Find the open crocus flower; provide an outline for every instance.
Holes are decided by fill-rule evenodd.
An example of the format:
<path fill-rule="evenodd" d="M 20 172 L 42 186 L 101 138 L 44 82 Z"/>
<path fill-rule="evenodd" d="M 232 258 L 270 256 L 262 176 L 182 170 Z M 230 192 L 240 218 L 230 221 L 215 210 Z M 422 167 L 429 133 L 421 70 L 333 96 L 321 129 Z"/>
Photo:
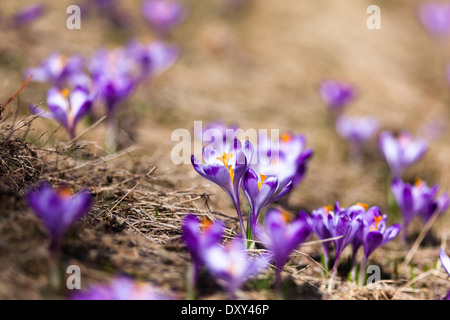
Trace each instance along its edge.
<path fill-rule="evenodd" d="M 118 276 L 108 283 L 92 285 L 87 289 L 81 292 L 75 294 L 70 298 L 73 300 L 170 300 L 174 299 L 174 296 L 149 283 L 139 282 L 134 281 L 128 277 L 124 276 Z"/>
<path fill-rule="evenodd" d="M 280 290 L 281 280 L 281 270 L 286 263 L 291 253 L 305 241 L 311 233 L 312 229 L 310 219 L 307 213 L 300 212 L 298 217 L 293 221 L 289 223 L 286 213 L 276 209 L 272 209 L 265 214 L 263 229 L 259 224 L 256 228 L 255 232 L 257 237 L 261 242 L 270 252 L 275 260 L 276 274 L 276 287 Z"/>
<path fill-rule="evenodd" d="M 390 168 L 392 177 L 400 177 L 404 170 L 421 159 L 429 147 L 424 139 L 413 139 L 412 135 L 408 132 L 404 131 L 398 137 L 394 137 L 390 132 L 383 132 L 380 134 L 379 143 L 380 148 Z"/>
<path fill-rule="evenodd" d="M 419 5 L 418 10 L 419 18 L 422 24 L 425 28 L 431 35 L 439 37 L 446 36 L 450 34 L 450 2 L 433 2 L 429 1 L 431 2 L 426 2 Z"/>
<path fill-rule="evenodd" d="M 144 16 L 150 24 L 157 32 L 165 34 L 169 32 L 176 26 L 180 24 L 186 17 L 186 13 L 184 9 L 180 3 L 176 1 L 168 0 L 147 0 L 142 4 L 142 9 Z"/>
<path fill-rule="evenodd" d="M 347 83 L 341 82 L 336 80 L 328 79 L 321 82 L 320 87 L 320 93 L 321 97 L 324 102 L 330 109 L 335 115 L 340 114 L 345 107 L 355 99 L 355 91 L 353 86 Z"/>
<path fill-rule="evenodd" d="M 340 116 L 336 122 L 336 128 L 338 133 L 341 137 L 354 144 L 359 145 L 370 139 L 375 136 L 379 128 L 379 124 L 376 118 L 372 117 L 354 117 Z"/>
<path fill-rule="evenodd" d="M 444 269 L 450 277 L 450 260 L 449 256 L 445 253 L 443 249 L 440 249 L 439 252 L 439 258 Z M 450 290 L 444 299 L 445 300 L 450 300 Z"/>
<path fill-rule="evenodd" d="M 259 215 L 263 209 L 265 207 L 270 203 L 279 199 L 286 195 L 292 188 L 292 182 L 290 182 L 284 187 L 280 185 L 276 176 L 266 176 L 260 173 L 258 174 L 250 167 L 245 173 L 242 182 L 242 188 L 249 201 L 251 209 L 251 213 L 249 216 L 249 229 L 246 230 L 252 237 L 258 220 Z"/>
<path fill-rule="evenodd" d="M 241 181 L 249 166 L 253 153 L 253 145 L 247 140 L 243 145 L 237 138 L 230 144 L 222 145 L 215 149 L 210 146 L 203 147 L 202 157 L 205 164 L 200 161 L 192 154 L 191 161 L 194 168 L 200 175 L 221 187 L 228 195 L 231 199 L 236 209 L 241 225 L 243 235 L 246 234 L 240 207 L 240 202 L 239 197 Z"/>
<path fill-rule="evenodd" d="M 360 232 L 354 238 L 358 237 L 362 244 L 364 253 L 364 259 L 361 264 L 360 271 L 359 284 L 363 285 L 366 270 L 366 266 L 369 256 L 379 247 L 393 240 L 400 232 L 401 228 L 401 224 L 396 224 L 386 227 L 386 215 L 382 215 L 378 207 L 372 207 L 363 214 L 363 224 L 361 227 Z M 356 254 L 357 247 L 355 245 L 354 254 Z"/>
<path fill-rule="evenodd" d="M 65 89 L 61 91 L 56 88 L 49 89 L 47 96 L 47 102 L 49 111 L 44 111 L 39 108 L 34 106 L 30 106 L 33 112 L 40 115 L 42 117 L 57 120 L 67 131 L 72 139 L 75 137 L 75 132 L 76 126 L 81 119 L 90 112 L 93 102 L 95 96 L 82 87 L 76 87 L 73 91 L 69 93 L 69 89 Z"/>
<path fill-rule="evenodd" d="M 39 218 L 41 219 L 48 231 L 51 239 L 50 248 L 52 254 L 56 255 L 63 237 L 71 225 L 89 212 L 92 204 L 92 197 L 88 190 L 83 190 L 73 195 L 69 188 L 65 186 L 53 190 L 49 183 L 43 182 L 36 190 L 32 191 L 27 195 L 28 203 Z"/>
<path fill-rule="evenodd" d="M 184 219 L 182 225 L 183 239 L 193 260 L 193 268 L 194 266 L 192 281 L 194 286 L 196 284 L 199 268 L 204 265 L 204 255 L 208 248 L 216 244 L 220 244 L 224 231 L 224 224 L 218 221 L 212 222 L 205 218 L 201 221 L 194 214 L 189 214 Z"/>
<path fill-rule="evenodd" d="M 340 208 L 339 204 L 336 202 L 335 206 L 328 206 L 312 211 L 311 217 L 314 233 L 322 240 L 326 240 L 330 238 L 335 238 L 333 240 L 335 251 L 335 260 L 332 273 L 333 277 L 336 272 L 339 258 L 342 252 L 349 244 L 353 242 L 355 236 L 363 223 L 361 213 L 365 211 L 365 206 L 358 204 L 348 208 Z M 324 243 L 323 245 L 324 251 L 325 265 L 327 268 L 329 253 L 329 244 Z"/>
<path fill-rule="evenodd" d="M 211 274 L 216 277 L 223 287 L 226 288 L 232 300 L 236 297 L 236 292 L 243 284 L 249 278 L 260 272 L 268 266 L 269 260 L 267 255 L 260 255 L 254 258 L 248 256 L 243 239 L 237 237 L 225 246 L 216 245 L 208 249 L 205 254 L 205 262 L 208 269 Z"/>
<path fill-rule="evenodd" d="M 84 60 L 81 56 L 75 55 L 68 58 L 58 53 L 52 53 L 47 59 L 42 62 L 41 66 L 29 69 L 25 73 L 27 79 L 32 73 L 33 77 L 32 80 L 39 82 L 47 82 L 56 87 L 62 89 L 72 84 L 72 78 L 77 76 L 83 72 Z"/>
<path fill-rule="evenodd" d="M 268 177 L 272 176 L 277 178 L 280 190 L 285 188 L 288 184 L 292 184 L 292 188 L 298 186 L 304 179 L 308 163 L 313 154 L 313 150 L 306 147 L 306 139 L 304 135 L 300 134 L 296 135 L 287 131 L 281 135 L 279 141 L 274 142 L 270 141 L 268 137 L 264 135 L 258 136 L 258 148 L 257 150 L 258 160 L 256 164 L 251 166 L 257 171 Z"/>

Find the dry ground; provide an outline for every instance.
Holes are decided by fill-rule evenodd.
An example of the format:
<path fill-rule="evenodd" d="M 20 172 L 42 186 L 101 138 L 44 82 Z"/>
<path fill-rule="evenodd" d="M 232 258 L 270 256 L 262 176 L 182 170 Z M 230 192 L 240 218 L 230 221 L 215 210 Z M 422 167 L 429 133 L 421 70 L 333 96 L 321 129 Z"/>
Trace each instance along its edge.
<path fill-rule="evenodd" d="M 227 12 L 219 0 L 210 2 L 190 0 L 184 2 L 190 9 L 190 17 L 169 39 L 180 46 L 181 56 L 176 65 L 155 81 L 141 86 L 123 110 L 121 140 L 122 148 L 117 154 L 107 155 L 101 148 L 104 138 L 104 127 L 99 125 L 80 138 L 75 145 L 67 144 L 67 135 L 49 120 L 35 119 L 12 135 L 14 139 L 25 136 L 29 145 L 16 141 L 7 145 L 29 164 L 17 169 L 12 184 L 2 179 L 0 202 L 0 299 L 63 299 L 69 297 L 68 291 L 51 292 L 47 284 L 47 239 L 44 229 L 22 199 L 23 193 L 40 179 L 47 179 L 54 183 L 67 182 L 76 190 L 87 187 L 95 194 L 96 202 L 91 214 L 72 230 L 63 247 L 62 267 L 72 264 L 81 266 L 83 285 L 103 280 L 122 272 L 169 289 L 185 298 L 185 276 L 190 259 L 180 238 L 180 220 L 188 211 L 226 220 L 230 235 L 237 228 L 234 210 L 222 191 L 199 176 L 190 165 L 173 165 L 169 154 L 175 143 L 171 141 L 171 133 L 178 128 L 193 129 L 194 121 L 210 122 L 218 119 L 245 128 L 277 129 L 305 134 L 309 145 L 315 152 L 305 180 L 290 197 L 291 210 L 310 210 L 338 201 L 345 206 L 360 202 L 377 205 L 387 212 L 387 167 L 374 142 L 366 146 L 364 163 L 358 166 L 348 162 L 346 144 L 337 136 L 317 93 L 317 85 L 323 77 L 334 77 L 355 83 L 358 88 L 358 99 L 349 110 L 349 114 L 374 115 L 380 119 L 383 129 L 420 131 L 425 124 L 435 121 L 446 126 L 449 118 L 449 90 L 442 71 L 446 59 L 447 45 L 432 40 L 422 29 L 417 20 L 414 1 L 377 1 L 382 11 L 382 30 L 366 29 L 366 9 L 373 1 L 349 0 L 344 3 L 328 0 L 307 1 L 286 0 L 282 2 L 255 0 L 241 12 Z M 345 262 L 341 271 L 343 278 L 330 293 L 324 288 L 328 280 L 317 263 L 321 250 L 318 244 L 305 245 L 291 260 L 284 273 L 288 289 L 285 297 L 292 299 L 434 299 L 445 294 L 450 285 L 441 267 L 434 271 L 439 247 L 446 246 L 450 220 L 448 213 L 433 226 L 433 241 L 418 249 L 410 265 L 405 267 L 402 263 L 421 227 L 418 221 L 412 226 L 411 244 L 405 247 L 395 240 L 374 254 L 371 261 L 382 268 L 383 280 L 377 288 L 356 288 L 345 280 Z M 21 72 L 28 67 L 36 65 L 51 52 L 91 54 L 98 46 L 114 47 L 133 35 L 146 39 L 151 35 L 140 15 L 136 3 L 123 6 L 135 18 L 132 27 L 117 29 L 101 16 L 85 18 L 79 31 L 65 29 L 66 8 L 73 1 L 46 1 L 51 12 L 30 28 L 23 30 L 2 30 L 0 45 L 0 101 L 6 101 L 23 83 Z M 406 179 L 422 178 L 430 184 L 439 183 L 443 190 L 450 190 L 449 163 L 450 133 L 447 129 L 431 146 L 425 158 L 407 172 Z M 30 83 L 5 110 L 3 116 L 19 111 L 19 115 L 2 121 L 2 134 L 8 133 L 12 124 L 20 125 L 32 119 L 27 114 L 27 104 L 44 101 L 46 85 Z M 272 299 L 271 281 L 274 271 L 269 270 L 245 286 L 240 297 L 254 299 Z M 199 299 L 225 298 L 207 274 L 202 274 Z M 16 1 L 0 8 L 5 16 L 28 1 Z M 400 216 L 390 215 L 390 223 L 400 222 Z M 85 122 L 79 132 L 90 126 Z"/>

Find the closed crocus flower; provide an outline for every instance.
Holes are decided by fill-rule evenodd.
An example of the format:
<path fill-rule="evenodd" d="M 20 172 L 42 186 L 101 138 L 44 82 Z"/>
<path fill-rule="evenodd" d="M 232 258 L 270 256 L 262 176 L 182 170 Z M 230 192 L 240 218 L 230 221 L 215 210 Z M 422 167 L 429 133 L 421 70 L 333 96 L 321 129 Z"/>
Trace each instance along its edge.
<path fill-rule="evenodd" d="M 336 115 L 340 114 L 344 108 L 352 102 L 355 98 L 355 89 L 351 84 L 336 80 L 332 79 L 328 79 L 321 82 L 319 90 L 321 97 L 324 102 L 329 108 L 332 113 Z"/>
<path fill-rule="evenodd" d="M 169 0 L 148 0 L 143 3 L 142 7 L 142 11 L 144 16 L 150 24 L 156 31 L 160 33 L 165 34 L 169 32 L 175 27 L 181 23 L 186 18 L 186 14 L 185 10 L 181 4 L 177 1 Z"/>
<path fill-rule="evenodd" d="M 336 122 L 336 128 L 339 135 L 343 138 L 352 143 L 359 145 L 372 138 L 375 136 L 379 128 L 379 124 L 377 119 L 373 117 L 354 117 L 340 116 Z"/>
<path fill-rule="evenodd" d="M 67 131 L 72 139 L 75 137 L 75 130 L 79 121 L 90 112 L 95 96 L 82 87 L 76 87 L 71 93 L 68 89 L 60 90 L 53 88 L 49 89 L 47 96 L 47 102 L 49 111 L 45 111 L 35 106 L 30 106 L 33 112 L 40 115 L 42 117 L 57 120 Z"/>
<path fill-rule="evenodd" d="M 245 229 L 241 212 L 239 196 L 241 181 L 245 173 L 249 167 L 250 162 L 253 155 L 253 145 L 247 140 L 243 145 L 237 138 L 230 144 L 220 146 L 216 149 L 209 146 L 203 147 L 202 157 L 204 164 L 193 155 L 191 157 L 191 161 L 194 168 L 200 175 L 218 185 L 227 193 L 235 207 L 240 221 L 243 235 L 246 235 Z"/>
<path fill-rule="evenodd" d="M 443 193 L 438 197 L 431 200 L 426 207 L 423 208 L 419 213 L 425 223 L 426 223 L 430 220 L 432 216 L 436 214 L 441 215 L 447 210 L 450 204 L 450 199 L 447 193 Z"/>
<path fill-rule="evenodd" d="M 431 35 L 439 37 L 446 36 L 450 34 L 450 2 L 433 2 L 429 1 L 419 5 L 418 10 L 419 17 L 422 24 L 425 28 Z"/>
<path fill-rule="evenodd" d="M 77 193 L 73 194 L 69 188 L 65 186 L 60 187 L 54 190 L 47 182 L 42 182 L 36 190 L 29 192 L 27 196 L 28 202 L 30 206 L 46 227 L 51 239 L 50 247 L 52 254 L 56 255 L 62 239 L 65 234 L 72 225 L 78 220 L 87 214 L 90 210 L 92 203 L 92 196 L 88 190 L 83 190 Z"/>
<path fill-rule="evenodd" d="M 412 135 L 408 132 L 404 131 L 396 138 L 391 132 L 383 132 L 380 134 L 379 143 L 380 148 L 390 168 L 392 178 L 400 177 L 405 170 L 412 165 L 420 160 L 424 155 L 428 148 L 427 142 L 423 139 L 413 139 Z"/>
<path fill-rule="evenodd" d="M 439 252 L 439 258 L 444 269 L 450 277 L 450 260 L 449 256 L 445 253 L 443 249 L 440 249 Z M 450 290 L 447 295 L 444 298 L 444 300 L 450 300 Z"/>
<path fill-rule="evenodd" d="M 198 272 L 201 266 L 204 265 L 204 255 L 208 248 L 217 244 L 220 244 L 224 231 L 224 227 L 223 223 L 219 221 L 213 222 L 205 218 L 203 220 L 199 220 L 196 215 L 190 214 L 184 218 L 182 225 L 183 239 L 189 252 L 193 260 L 193 268 L 194 266 L 192 281 L 194 286 L 197 281 Z"/>
<path fill-rule="evenodd" d="M 237 291 L 249 278 L 256 275 L 268 266 L 269 260 L 267 255 L 261 255 L 254 257 L 250 257 L 246 251 L 245 242 L 242 238 L 238 237 L 227 244 L 225 247 L 218 245 L 212 247 L 207 250 L 205 256 L 205 263 L 209 271 L 220 283 L 228 292 L 231 298 L 234 299 Z"/>
<path fill-rule="evenodd" d="M 277 209 L 272 209 L 265 214 L 263 226 L 257 225 L 255 232 L 258 239 L 270 252 L 275 261 L 276 271 L 276 287 L 281 290 L 281 271 L 292 252 L 300 246 L 308 237 L 311 233 L 312 229 L 310 219 L 307 213 L 300 212 L 297 218 L 291 222 L 288 222 L 288 214 Z"/>
<path fill-rule="evenodd" d="M 53 53 L 46 59 L 42 63 L 39 67 L 29 69 L 25 72 L 26 78 L 33 74 L 32 80 L 39 82 L 47 82 L 51 85 L 60 89 L 62 89 L 72 84 L 72 79 L 83 73 L 84 60 L 80 55 L 75 55 L 67 58 L 63 55 L 59 53 Z"/>
<path fill-rule="evenodd" d="M 85 290 L 72 295 L 71 299 L 74 300 L 170 300 L 174 299 L 174 296 L 149 283 L 135 281 L 126 276 L 118 276 L 108 283 L 95 284 L 90 286 Z"/>
<path fill-rule="evenodd" d="M 360 229 L 363 222 L 360 213 L 365 210 L 360 204 L 347 208 L 341 208 L 337 202 L 334 207 L 330 206 L 325 207 L 314 210 L 311 214 L 313 229 L 317 236 L 322 240 L 326 240 L 330 238 L 337 238 L 331 241 L 333 241 L 335 249 L 335 260 L 332 273 L 333 278 L 337 269 L 339 257 L 343 251 L 349 244 L 353 242 L 355 236 Z M 328 262 L 328 255 L 329 245 L 323 244 L 326 265 Z"/>
<path fill-rule="evenodd" d="M 252 235 L 257 223 L 260 213 L 268 204 L 281 198 L 291 190 L 292 186 L 292 182 L 290 182 L 285 186 L 280 185 L 276 176 L 266 176 L 260 173 L 257 173 L 250 167 L 244 175 L 242 182 L 242 188 L 249 201 L 251 209 L 251 213 L 249 217 L 250 221 L 249 226 L 250 230 L 246 231 Z"/>

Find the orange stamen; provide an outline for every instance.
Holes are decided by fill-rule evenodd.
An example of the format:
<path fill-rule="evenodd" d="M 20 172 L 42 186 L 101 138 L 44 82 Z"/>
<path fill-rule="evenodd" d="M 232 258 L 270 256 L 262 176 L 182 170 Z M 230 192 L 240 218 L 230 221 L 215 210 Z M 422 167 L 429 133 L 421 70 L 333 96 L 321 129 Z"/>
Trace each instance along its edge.
<path fill-rule="evenodd" d="M 66 198 L 70 198 L 73 194 L 73 192 L 71 188 L 67 186 L 62 186 L 58 189 L 58 193 L 61 197 Z"/>
<path fill-rule="evenodd" d="M 325 206 L 322 208 L 326 211 L 327 215 L 333 210 L 333 206 L 331 205 L 327 205 L 329 206 Z"/>
<path fill-rule="evenodd" d="M 367 210 L 369 206 L 368 205 L 368 204 L 358 202 L 358 203 L 355 204 L 358 205 L 364 208 L 364 210 Z"/>
<path fill-rule="evenodd" d="M 260 192 L 262 185 L 267 177 L 268 176 L 266 176 L 262 174 L 260 174 L 261 181 L 258 183 L 258 188 Z"/>
<path fill-rule="evenodd" d="M 423 181 L 419 178 L 418 177 L 415 181 L 415 185 L 417 188 L 421 188 L 423 184 Z"/>
<path fill-rule="evenodd" d="M 281 141 L 286 143 L 290 141 L 291 141 L 292 137 L 289 133 L 283 133 L 281 137 Z"/>
<path fill-rule="evenodd" d="M 223 163 L 226 167 L 230 174 L 231 181 L 233 181 L 234 177 L 234 174 L 233 169 L 228 163 L 228 162 L 233 156 L 233 154 L 231 153 L 222 153 L 222 155 L 217 157 L 216 159 L 222 161 Z"/>
<path fill-rule="evenodd" d="M 382 220 L 382 216 L 374 216 L 375 225 L 373 228 L 373 225 L 370 229 L 370 231 L 378 231 L 378 225 L 381 221 Z"/>

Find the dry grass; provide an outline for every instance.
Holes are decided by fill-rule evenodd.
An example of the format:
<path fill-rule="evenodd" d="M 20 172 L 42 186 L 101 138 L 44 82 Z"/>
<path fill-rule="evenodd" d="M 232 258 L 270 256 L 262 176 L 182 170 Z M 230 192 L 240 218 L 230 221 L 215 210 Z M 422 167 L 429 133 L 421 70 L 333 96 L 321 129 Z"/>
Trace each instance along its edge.
<path fill-rule="evenodd" d="M 26 103 L 38 104 L 45 100 L 45 85 L 30 83 L 2 112 L 0 129 L 0 299 L 68 298 L 69 291 L 53 292 L 47 290 L 47 238 L 44 229 L 23 200 L 22 194 L 40 179 L 47 179 L 53 184 L 66 183 L 78 190 L 87 187 L 95 195 L 96 201 L 92 212 L 71 231 L 63 246 L 62 266 L 76 264 L 81 267 L 84 284 L 109 279 L 112 275 L 123 272 L 167 288 L 184 298 L 186 273 L 190 259 L 181 239 L 180 221 L 189 212 L 225 220 L 229 237 L 237 230 L 237 220 L 229 200 L 220 189 L 198 176 L 190 165 L 173 166 L 170 157 L 172 131 L 178 128 L 192 129 L 195 119 L 207 122 L 218 119 L 247 128 L 272 128 L 306 134 L 308 143 L 315 153 L 304 182 L 290 197 L 291 211 L 309 210 L 338 201 L 346 206 L 360 201 L 379 206 L 387 213 L 387 168 L 374 142 L 366 146 L 363 165 L 353 165 L 348 161 L 346 144 L 338 137 L 317 94 L 317 85 L 323 77 L 333 76 L 354 82 L 358 86 L 359 98 L 348 112 L 352 114 L 370 114 L 378 117 L 385 129 L 419 131 L 426 122 L 440 119 L 447 126 L 449 93 L 441 73 L 446 51 L 430 40 L 417 22 L 413 4 L 400 1 L 382 2 L 382 31 L 370 31 L 365 28 L 366 10 L 371 1 L 349 1 L 345 5 L 330 1 L 303 2 L 287 0 L 282 5 L 269 1 L 253 1 L 250 6 L 238 14 L 224 11 L 220 4 L 193 0 L 184 2 L 192 8 L 190 17 L 170 40 L 180 45 L 182 56 L 174 67 L 154 82 L 141 87 L 122 111 L 120 141 L 123 148 L 116 154 L 109 155 L 102 149 L 104 126 L 84 123 L 78 138 L 68 144 L 66 135 L 53 122 L 29 116 Z M 317 243 L 303 246 L 292 258 L 283 273 L 287 299 L 435 299 L 446 294 L 449 283 L 437 260 L 437 249 L 446 245 L 450 220 L 447 214 L 431 227 L 435 241 L 417 249 L 409 265 L 402 264 L 410 249 L 395 241 L 375 252 L 370 262 L 382 267 L 383 281 L 374 288 L 359 288 L 346 281 L 346 251 L 332 291 L 327 290 L 329 281 L 319 264 L 321 248 Z M 51 52 L 91 54 L 99 45 L 112 46 L 122 43 L 127 36 L 149 37 L 147 27 L 138 18 L 131 29 L 115 30 L 104 18 L 92 17 L 83 22 L 82 30 L 74 32 L 55 25 L 65 26 L 65 4 L 46 1 L 51 12 L 27 31 L 6 31 L 0 45 L 0 101 L 6 101 L 24 83 L 21 74 L 24 68 L 36 65 Z M 449 162 L 450 134 L 447 129 L 431 146 L 426 158 L 407 172 L 406 179 L 422 178 L 430 184 L 439 183 L 443 190 L 450 190 Z M 272 299 L 273 270 L 268 270 L 246 285 L 240 297 L 255 299 Z M 221 299 L 226 297 L 205 272 L 201 277 L 200 299 Z M 416 220 L 411 229 L 413 241 L 423 226 Z M 5 8 L 5 14 L 19 7 L 18 3 Z M 126 4 L 134 15 L 138 12 L 134 4 Z M 400 219 L 390 216 L 391 224 Z"/>

